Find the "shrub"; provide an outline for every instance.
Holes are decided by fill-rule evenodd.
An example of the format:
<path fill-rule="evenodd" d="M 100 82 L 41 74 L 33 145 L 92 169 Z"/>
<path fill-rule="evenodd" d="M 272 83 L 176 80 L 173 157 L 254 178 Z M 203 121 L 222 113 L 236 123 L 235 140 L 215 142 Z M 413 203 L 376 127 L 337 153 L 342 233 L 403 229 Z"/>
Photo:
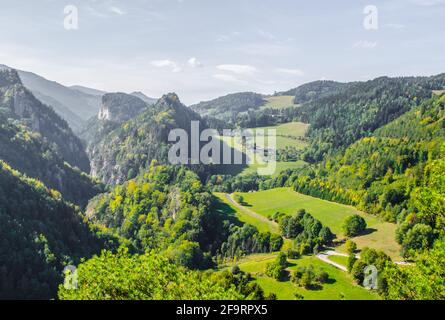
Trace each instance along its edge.
<path fill-rule="evenodd" d="M 285 269 L 287 266 L 287 258 L 285 254 L 281 252 L 279 254 L 273 262 L 267 264 L 266 267 L 266 275 L 277 280 L 279 280 L 283 278 L 285 274 Z"/>
<path fill-rule="evenodd" d="M 366 222 L 364 218 L 358 215 L 354 215 L 346 218 L 342 227 L 344 235 L 348 237 L 353 237 L 359 235 L 364 232 L 367 226 Z"/>
<path fill-rule="evenodd" d="M 357 249 L 357 244 L 354 242 L 350 240 L 347 240 L 345 244 L 345 248 L 346 250 L 349 255 L 353 255 Z"/>

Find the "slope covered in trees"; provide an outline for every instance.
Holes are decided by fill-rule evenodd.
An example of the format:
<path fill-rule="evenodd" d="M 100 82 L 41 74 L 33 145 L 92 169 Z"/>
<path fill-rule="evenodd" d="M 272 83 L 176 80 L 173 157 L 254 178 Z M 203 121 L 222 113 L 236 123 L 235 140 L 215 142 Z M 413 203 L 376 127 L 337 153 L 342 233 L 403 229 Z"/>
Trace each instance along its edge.
<path fill-rule="evenodd" d="M 80 132 L 80 137 L 86 141 L 88 149 L 90 148 L 99 142 L 109 133 L 127 121 L 134 118 L 146 109 L 148 105 L 138 97 L 122 93 L 109 93 L 103 95 L 101 105 L 98 113 L 94 117 L 90 118 Z"/>
<path fill-rule="evenodd" d="M 125 250 L 121 250 L 116 256 L 106 250 L 100 257 L 95 257 L 79 265 L 77 272 L 78 278 L 78 290 L 67 290 L 61 284 L 58 295 L 61 300 L 238 300 L 245 299 L 246 296 L 238 292 L 233 284 L 229 282 L 221 283 L 217 277 L 195 271 L 191 271 L 172 263 L 165 257 L 151 253 L 143 255 L 128 255 Z"/>
<path fill-rule="evenodd" d="M 350 146 L 343 152 L 339 152 L 317 165 L 305 168 L 298 172 L 287 172 L 276 178 L 263 183 L 262 187 L 267 188 L 285 184 L 300 192 L 321 198 L 354 205 L 370 213 L 378 214 L 389 221 L 400 222 L 400 231 L 397 239 L 402 246 L 404 256 L 410 256 L 412 249 L 417 250 L 431 246 L 433 240 L 443 228 L 443 200 L 439 200 L 443 193 L 443 181 L 440 177 L 445 148 L 445 97 L 436 96 L 385 126 L 379 129 L 370 137 L 363 138 Z M 431 197 L 436 197 L 438 201 L 433 202 Z"/>
<path fill-rule="evenodd" d="M 42 181 L 47 186 L 60 192 L 65 199 L 78 205 L 85 206 L 90 199 L 103 189 L 100 185 L 78 169 L 71 166 L 60 156 L 53 144 L 51 144 L 38 133 L 29 131 L 26 126 L 8 120 L 0 112 L 0 159 L 8 163 L 11 167 L 28 176 Z"/>
<path fill-rule="evenodd" d="M 138 116 L 122 124 L 107 134 L 96 143 L 92 144 L 88 151 L 91 161 L 92 175 L 109 184 L 118 184 L 137 176 L 150 166 L 152 160 L 157 160 L 162 163 L 167 163 L 169 146 L 168 136 L 171 129 L 183 129 L 190 134 L 192 121 L 201 121 L 199 115 L 183 105 L 176 94 L 169 94 L 164 96 L 153 106 L 148 107 Z M 205 124 L 201 122 L 201 129 L 205 128 Z"/>
<path fill-rule="evenodd" d="M 47 105 L 52 107 L 63 119 L 67 121 L 72 129 L 77 133 L 82 127 L 87 120 L 98 112 L 100 105 L 100 101 L 101 97 L 105 92 L 88 88 L 76 86 L 72 87 L 67 87 L 57 82 L 48 80 L 43 77 L 31 72 L 17 70 L 24 86 L 32 92 L 34 96 Z"/>
<path fill-rule="evenodd" d="M 13 119 L 27 126 L 30 130 L 40 133 L 44 139 L 51 143 L 64 160 L 68 162 L 71 166 L 79 168 L 85 172 L 89 172 L 89 161 L 80 139 L 75 136 L 65 120 L 62 119 L 49 107 L 43 104 L 33 96 L 31 92 L 24 87 L 16 71 L 14 70 L 5 69 L 0 71 L 0 111 L 5 117 Z"/>
<path fill-rule="evenodd" d="M 251 92 L 244 92 L 240 93 L 236 93 L 217 98 L 213 100 L 199 103 L 189 107 L 203 116 L 208 116 L 222 120 L 235 122 L 238 113 L 246 112 L 252 109 L 256 109 L 261 106 L 266 102 L 263 98 L 263 96 L 259 94 Z"/>
<path fill-rule="evenodd" d="M 433 77 L 405 78 L 394 78 L 382 77 L 370 81 L 348 84 L 345 90 L 340 90 L 336 93 L 321 97 L 307 103 L 295 110 L 295 117 L 301 121 L 311 125 L 307 135 L 312 141 L 311 146 L 306 153 L 305 160 L 312 161 L 319 161 L 327 154 L 335 150 L 349 145 L 361 138 L 371 135 L 373 131 L 397 118 L 430 97 L 433 89 L 441 89 L 445 87 L 445 74 Z"/>
<path fill-rule="evenodd" d="M 278 93 L 278 95 L 289 95 L 294 96 L 294 104 L 301 104 L 309 102 L 314 100 L 323 98 L 340 92 L 353 85 L 355 83 L 343 83 L 332 81 L 326 81 L 320 80 L 304 84 L 296 88 L 283 92 Z"/>
<path fill-rule="evenodd" d="M 81 257 L 89 257 L 100 250 L 105 245 L 84 222 L 78 210 L 72 205 L 64 201 L 57 191 L 47 189 L 41 182 L 27 178 L 11 168 L 1 160 L 0 162 L 0 298 L 15 299 L 47 299 L 54 298 L 58 285 L 63 280 L 62 271 L 65 265 L 78 263 Z"/>
<path fill-rule="evenodd" d="M 144 175 L 114 188 L 111 192 L 99 196 L 91 201 L 87 210 L 87 216 L 92 223 L 101 225 L 112 230 L 120 236 L 128 239 L 132 246 L 141 253 L 151 249 L 165 253 L 172 261 L 189 268 L 206 268 L 211 267 L 217 258 L 225 259 L 255 252 L 268 252 L 276 250 L 282 247 L 271 244 L 280 241 L 267 233 L 260 233 L 255 227 L 246 225 L 242 226 L 239 221 L 230 221 L 226 216 L 220 215 L 215 208 L 216 200 L 211 194 L 207 192 L 196 174 L 183 167 L 158 165 L 154 162 Z"/>

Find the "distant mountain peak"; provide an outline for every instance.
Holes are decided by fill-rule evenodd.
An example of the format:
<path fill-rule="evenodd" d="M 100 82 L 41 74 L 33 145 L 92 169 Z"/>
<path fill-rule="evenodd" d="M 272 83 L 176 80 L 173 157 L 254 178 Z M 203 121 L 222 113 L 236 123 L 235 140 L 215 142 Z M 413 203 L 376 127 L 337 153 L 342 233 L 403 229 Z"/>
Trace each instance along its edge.
<path fill-rule="evenodd" d="M 20 78 L 16 70 L 9 68 L 1 69 L 0 67 L 0 86 L 6 86 L 15 85 L 17 84 L 22 85 L 22 83 Z"/>
<path fill-rule="evenodd" d="M 0 111 L 5 113 L 6 117 L 15 119 L 33 131 L 38 132 L 47 140 L 56 145 L 61 156 L 70 164 L 78 167 L 85 172 L 89 172 L 89 162 L 80 140 L 73 134 L 66 121 L 56 114 L 54 110 L 41 102 L 23 85 L 18 71 L 10 68 L 0 71 L 0 100 L 2 107 Z"/>
<path fill-rule="evenodd" d="M 106 91 L 96 89 L 78 85 L 73 85 L 75 86 L 70 86 L 69 88 L 80 92 L 89 95 L 96 96 L 100 96 L 100 97 L 107 93 Z"/>
<path fill-rule="evenodd" d="M 144 110 L 148 105 L 142 100 L 135 96 L 119 92 L 117 93 L 108 93 L 102 96 L 102 102 L 98 117 L 99 120 L 105 120 L 112 121 L 120 123 L 127 121 L 136 116 Z"/>
<path fill-rule="evenodd" d="M 158 100 L 158 99 L 150 97 L 149 97 L 143 93 L 139 91 L 134 91 L 136 92 L 132 92 L 131 95 L 135 96 L 142 100 L 148 104 L 155 104 Z"/>

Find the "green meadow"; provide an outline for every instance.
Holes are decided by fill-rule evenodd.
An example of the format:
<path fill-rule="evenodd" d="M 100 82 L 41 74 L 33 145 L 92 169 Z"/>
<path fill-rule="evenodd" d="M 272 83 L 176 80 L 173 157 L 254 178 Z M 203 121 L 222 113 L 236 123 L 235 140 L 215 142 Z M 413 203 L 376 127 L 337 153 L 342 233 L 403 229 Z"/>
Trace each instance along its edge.
<path fill-rule="evenodd" d="M 291 107 L 298 107 L 299 105 L 294 103 L 295 96 L 272 96 L 265 99 L 267 102 L 261 107 L 265 108 L 280 109 Z"/>
<path fill-rule="evenodd" d="M 266 221 L 255 218 L 248 214 L 246 210 L 243 210 L 233 205 L 226 197 L 224 193 L 214 193 L 218 200 L 217 205 L 217 210 L 219 213 L 229 217 L 233 217 L 233 219 L 237 219 L 242 222 L 250 224 L 256 227 L 259 231 L 264 232 L 279 233 L 278 227 L 270 221 Z"/>
<path fill-rule="evenodd" d="M 304 137 L 309 127 L 309 125 L 301 122 L 289 122 L 291 123 L 287 123 L 276 126 L 262 127 L 259 129 L 276 129 L 277 135 L 283 136 L 300 137 Z"/>
<path fill-rule="evenodd" d="M 289 123 L 283 124 L 282 125 L 266 127 L 255 128 L 245 129 L 250 130 L 254 133 L 259 129 L 265 129 L 265 135 L 266 135 L 264 143 L 261 141 L 255 141 L 258 147 L 264 147 L 265 143 L 267 146 L 267 130 L 272 129 L 276 129 L 276 139 L 277 137 L 276 146 L 277 149 L 283 149 L 287 147 L 294 147 L 298 149 L 303 149 L 307 146 L 307 142 L 302 139 L 310 125 L 299 122 L 293 122 Z M 225 136 L 220 138 L 228 145 L 232 147 L 239 151 L 243 152 L 243 147 L 240 139 Z"/>
<path fill-rule="evenodd" d="M 302 296 L 306 300 L 339 300 L 343 299 L 350 300 L 374 300 L 379 299 L 379 296 L 354 283 L 352 278 L 349 274 L 323 262 L 314 256 L 305 256 L 299 259 L 288 259 L 289 264 L 287 270 L 290 272 L 297 270 L 299 266 L 313 265 L 316 269 L 322 269 L 329 274 L 329 280 L 319 288 L 313 290 L 302 288 L 297 286 L 287 279 L 286 281 L 278 281 L 265 275 L 266 265 L 275 259 L 276 254 L 262 254 L 252 255 L 230 265 L 238 265 L 242 271 L 251 273 L 257 283 L 264 289 L 266 294 L 275 293 L 279 300 L 295 300 L 295 292 Z"/>
<path fill-rule="evenodd" d="M 368 228 L 367 233 L 361 236 L 353 238 L 353 241 L 357 243 L 359 249 L 365 247 L 370 247 L 381 250 L 385 252 L 394 259 L 400 260 L 400 248 L 395 239 L 396 224 L 385 222 L 374 216 L 361 212 L 353 207 L 335 203 L 305 195 L 296 192 L 289 188 L 279 188 L 264 191 L 249 193 L 238 193 L 244 197 L 245 205 L 251 210 L 266 217 L 269 217 L 276 212 L 280 212 L 288 214 L 294 214 L 300 209 L 304 209 L 327 226 L 336 234 L 339 239 L 344 238 L 341 227 L 345 218 L 354 214 L 358 214 L 365 218 Z M 337 249 L 344 252 L 343 245 Z"/>
<path fill-rule="evenodd" d="M 349 258 L 345 256 L 332 255 L 328 257 L 328 259 L 339 264 L 344 266 L 347 267 Z"/>

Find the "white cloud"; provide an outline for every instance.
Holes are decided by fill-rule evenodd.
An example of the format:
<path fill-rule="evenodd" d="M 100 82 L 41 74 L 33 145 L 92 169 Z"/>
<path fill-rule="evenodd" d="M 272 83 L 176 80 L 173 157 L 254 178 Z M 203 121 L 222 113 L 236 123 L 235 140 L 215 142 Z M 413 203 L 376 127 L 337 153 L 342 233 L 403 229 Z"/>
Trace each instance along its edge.
<path fill-rule="evenodd" d="M 152 60 L 150 64 L 155 67 L 162 68 L 167 67 L 165 68 L 169 68 L 173 71 L 171 72 L 179 72 L 182 70 L 180 66 L 175 62 L 167 59 L 163 60 Z"/>
<path fill-rule="evenodd" d="M 362 40 L 361 40 L 357 42 L 352 46 L 355 48 L 372 49 L 376 47 L 378 43 L 377 42 L 373 42 Z"/>
<path fill-rule="evenodd" d="M 253 66 L 247 65 L 229 64 L 225 64 L 223 65 L 218 65 L 217 68 L 218 70 L 231 72 L 236 74 L 243 75 L 251 75 L 255 74 L 258 70 Z"/>
<path fill-rule="evenodd" d="M 280 68 L 277 68 L 276 70 L 277 72 L 292 75 L 299 76 L 303 76 L 304 74 L 304 72 L 302 70 L 298 69 Z"/>
<path fill-rule="evenodd" d="M 263 37 L 267 39 L 272 41 L 277 40 L 277 37 L 271 33 L 267 31 L 261 30 L 262 29 L 258 30 L 258 34 Z"/>
<path fill-rule="evenodd" d="M 193 58 L 190 58 L 187 62 L 188 65 L 193 68 L 198 68 L 203 66 L 201 62 L 195 57 L 191 57 Z"/>
<path fill-rule="evenodd" d="M 119 15 L 124 15 L 125 13 L 124 11 L 119 8 L 115 6 L 111 6 L 110 5 L 109 10 L 112 12 Z"/>
<path fill-rule="evenodd" d="M 226 74 L 214 74 L 213 77 L 214 78 L 225 82 L 237 84 L 247 84 L 247 81 L 246 81 L 239 79 L 232 75 Z"/>

